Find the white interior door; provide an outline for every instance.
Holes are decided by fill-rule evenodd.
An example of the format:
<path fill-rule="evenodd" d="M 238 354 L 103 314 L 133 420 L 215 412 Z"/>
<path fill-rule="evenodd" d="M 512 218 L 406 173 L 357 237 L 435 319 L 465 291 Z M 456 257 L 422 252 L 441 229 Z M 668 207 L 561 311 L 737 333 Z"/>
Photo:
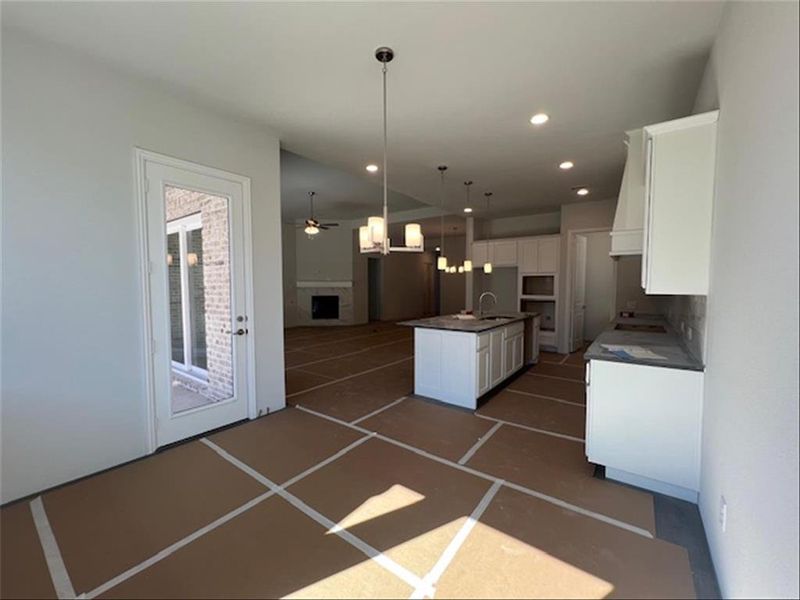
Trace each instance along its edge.
<path fill-rule="evenodd" d="M 249 406 L 248 354 L 250 350 L 247 297 L 248 282 L 245 267 L 245 215 L 243 182 L 209 174 L 200 167 L 196 171 L 150 160 L 144 160 L 146 230 L 147 234 L 152 371 L 156 446 L 161 446 L 247 418 Z"/>
<path fill-rule="evenodd" d="M 586 275 L 587 253 L 587 237 L 580 235 L 574 235 L 572 252 L 573 262 L 573 296 L 572 309 L 570 351 L 575 351 L 581 348 L 584 343 L 585 315 L 586 307 Z"/>

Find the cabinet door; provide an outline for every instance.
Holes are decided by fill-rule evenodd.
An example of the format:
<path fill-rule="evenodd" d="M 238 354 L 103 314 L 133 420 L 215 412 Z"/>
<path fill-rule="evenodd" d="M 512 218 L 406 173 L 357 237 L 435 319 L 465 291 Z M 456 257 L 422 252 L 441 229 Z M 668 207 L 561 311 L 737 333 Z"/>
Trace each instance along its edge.
<path fill-rule="evenodd" d="M 517 241 L 497 241 L 492 243 L 492 261 L 494 266 L 502 267 L 505 266 L 517 266 Z"/>
<path fill-rule="evenodd" d="M 488 391 L 490 387 L 490 351 L 489 347 L 485 347 L 477 352 L 477 380 L 478 396 L 482 395 Z"/>
<path fill-rule="evenodd" d="M 490 336 L 490 383 L 490 387 L 497 385 L 504 377 L 504 349 L 503 328 L 492 330 Z"/>
<path fill-rule="evenodd" d="M 534 273 L 538 272 L 539 266 L 538 260 L 539 254 L 539 240 L 533 239 L 518 241 L 518 259 L 520 272 L 525 273 Z"/>
<path fill-rule="evenodd" d="M 554 273 L 558 271 L 558 265 L 560 238 L 548 238 L 539 240 L 538 252 L 538 272 L 543 273 Z"/>
<path fill-rule="evenodd" d="M 515 338 L 512 337 L 505 340 L 504 345 L 504 359 L 503 378 L 507 377 L 514 372 L 515 354 Z"/>
<path fill-rule="evenodd" d="M 514 359 L 512 367 L 512 372 L 515 372 L 523 366 L 524 358 L 524 334 L 518 334 L 514 339 Z"/>
<path fill-rule="evenodd" d="M 485 263 L 489 261 L 488 243 L 484 241 L 473 242 L 472 247 L 472 259 L 474 268 L 481 268 Z"/>

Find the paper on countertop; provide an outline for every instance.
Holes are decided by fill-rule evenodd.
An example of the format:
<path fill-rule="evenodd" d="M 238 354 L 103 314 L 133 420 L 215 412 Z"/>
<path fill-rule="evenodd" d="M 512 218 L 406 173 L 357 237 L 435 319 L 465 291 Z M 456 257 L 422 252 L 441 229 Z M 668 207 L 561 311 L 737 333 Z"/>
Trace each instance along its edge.
<path fill-rule="evenodd" d="M 620 358 L 627 359 L 667 360 L 669 358 L 658 354 L 657 354 L 643 347 L 634 345 L 618 345 L 602 344 L 602 347 L 606 349 L 611 353 Z"/>

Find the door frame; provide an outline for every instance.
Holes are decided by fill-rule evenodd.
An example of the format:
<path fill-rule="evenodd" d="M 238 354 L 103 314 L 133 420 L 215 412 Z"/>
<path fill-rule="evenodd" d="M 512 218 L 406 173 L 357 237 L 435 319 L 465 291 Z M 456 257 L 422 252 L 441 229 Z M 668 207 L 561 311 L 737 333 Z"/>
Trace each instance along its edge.
<path fill-rule="evenodd" d="M 250 317 L 248 324 L 249 334 L 245 336 L 247 373 L 242 383 L 247 389 L 247 414 L 249 419 L 257 418 L 255 363 L 255 320 L 253 285 L 251 194 L 251 181 L 248 177 L 136 147 L 133 151 L 134 174 L 134 192 L 137 215 L 137 233 L 139 256 L 139 273 L 142 297 L 142 329 L 143 337 L 142 352 L 144 368 L 146 417 L 147 421 L 145 442 L 148 453 L 153 453 L 158 448 L 157 435 L 157 418 L 154 370 L 154 340 L 152 332 L 153 317 L 151 304 L 150 267 L 152 259 L 150 255 L 147 222 L 147 195 L 146 162 L 186 170 L 207 176 L 226 180 L 242 186 L 242 201 L 244 273 L 244 298 Z"/>
<path fill-rule="evenodd" d="M 574 281 L 573 283 L 574 258 L 572 250 L 572 243 L 575 235 L 583 235 L 595 233 L 607 232 L 610 234 L 611 228 L 607 226 L 603 227 L 569 229 L 567 232 L 567 254 L 566 277 L 566 297 L 565 301 L 566 313 L 566 328 L 565 326 L 566 337 L 562 333 L 559 345 L 563 342 L 564 346 L 560 346 L 560 350 L 564 350 L 568 354 L 570 351 L 573 325 Z M 615 286 L 611 305 L 616 306 L 616 286 Z M 614 265 L 614 276 L 616 281 L 617 262 L 610 257 Z"/>

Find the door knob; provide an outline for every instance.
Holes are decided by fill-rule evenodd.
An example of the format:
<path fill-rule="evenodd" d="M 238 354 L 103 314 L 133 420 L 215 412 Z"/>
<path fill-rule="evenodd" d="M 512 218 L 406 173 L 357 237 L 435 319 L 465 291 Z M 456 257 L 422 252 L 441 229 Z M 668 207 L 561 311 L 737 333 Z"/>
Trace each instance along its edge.
<path fill-rule="evenodd" d="M 240 328 L 235 331 L 227 330 L 222 329 L 222 333 L 240 336 L 247 334 L 249 332 L 245 329 Z"/>

